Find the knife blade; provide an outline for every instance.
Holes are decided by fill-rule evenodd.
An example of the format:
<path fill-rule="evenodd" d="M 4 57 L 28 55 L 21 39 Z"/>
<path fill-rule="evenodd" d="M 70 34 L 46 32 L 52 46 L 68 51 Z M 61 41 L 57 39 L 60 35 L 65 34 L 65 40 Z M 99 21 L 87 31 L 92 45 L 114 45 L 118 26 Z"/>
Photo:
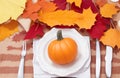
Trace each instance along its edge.
<path fill-rule="evenodd" d="M 100 44 L 98 40 L 96 40 L 96 78 L 100 78 L 100 70 L 101 62 L 100 49 Z"/>
<path fill-rule="evenodd" d="M 111 73 L 112 65 L 112 51 L 113 51 L 112 47 L 108 46 L 106 46 L 106 50 L 105 63 L 106 61 L 105 65 L 105 69 L 106 75 L 107 77 L 111 77 Z"/>

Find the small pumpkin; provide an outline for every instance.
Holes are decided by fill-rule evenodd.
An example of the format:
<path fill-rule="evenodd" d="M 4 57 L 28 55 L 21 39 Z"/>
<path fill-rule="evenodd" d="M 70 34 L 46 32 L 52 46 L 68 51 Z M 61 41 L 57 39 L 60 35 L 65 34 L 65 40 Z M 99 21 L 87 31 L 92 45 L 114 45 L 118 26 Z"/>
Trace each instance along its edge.
<path fill-rule="evenodd" d="M 57 40 L 55 40 L 51 41 L 49 45 L 48 46 L 48 55 L 51 60 L 55 63 L 60 64 L 66 64 L 70 63 L 74 61 L 77 55 L 77 45 L 75 41 L 71 38 L 68 37 L 64 38 L 63 39 L 62 32 L 61 30 L 58 30 L 57 35 Z"/>

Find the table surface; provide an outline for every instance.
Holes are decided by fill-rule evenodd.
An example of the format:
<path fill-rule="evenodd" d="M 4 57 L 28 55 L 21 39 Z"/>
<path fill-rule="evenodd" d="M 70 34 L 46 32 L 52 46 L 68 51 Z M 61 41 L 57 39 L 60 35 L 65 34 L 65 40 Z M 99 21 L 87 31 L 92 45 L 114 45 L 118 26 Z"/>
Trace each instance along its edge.
<path fill-rule="evenodd" d="M 16 33 L 8 38 L 7 38 L 3 41 L 0 42 L 0 78 L 17 78 L 17 74 L 20 60 L 21 55 L 19 54 L 21 54 L 22 44 L 23 39 L 25 35 L 25 31 L 21 30 L 21 31 Z M 32 47 L 32 40 L 28 40 L 30 41 L 27 41 L 27 54 L 25 58 L 25 78 L 33 78 L 33 67 L 32 60 L 33 56 Z M 119 50 L 115 49 L 114 50 L 113 56 L 112 67 L 112 78 L 120 78 L 120 54 Z M 94 55 L 96 54 L 95 49 L 95 41 L 91 40 L 91 67 L 91 78 L 95 78 L 95 63 L 96 65 L 95 60 L 96 56 Z M 102 60 L 101 65 L 101 78 L 106 78 L 105 69 L 105 46 L 101 44 L 101 56 Z M 117 54 L 115 53 L 118 52 Z"/>

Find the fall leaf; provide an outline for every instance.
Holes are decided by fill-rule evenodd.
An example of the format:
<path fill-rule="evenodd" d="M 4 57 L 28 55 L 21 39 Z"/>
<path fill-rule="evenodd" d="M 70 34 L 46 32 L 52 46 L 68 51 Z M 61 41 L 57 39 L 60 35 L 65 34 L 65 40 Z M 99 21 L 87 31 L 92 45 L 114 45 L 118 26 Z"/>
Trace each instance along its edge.
<path fill-rule="evenodd" d="M 84 28 L 89 29 L 93 26 L 91 25 L 94 25 L 94 22 L 97 20 L 95 18 L 97 14 L 95 14 L 91 11 L 90 7 L 89 9 L 84 9 L 82 15 L 82 19 L 79 20 L 80 24 L 77 25 L 81 27 L 79 28 Z"/>
<path fill-rule="evenodd" d="M 81 8 L 86 9 L 91 8 L 91 9 L 93 13 L 97 13 L 99 9 L 98 8 L 93 1 L 94 0 L 82 0 Z"/>
<path fill-rule="evenodd" d="M 82 13 L 83 12 L 83 8 L 81 8 L 75 5 L 75 3 L 72 3 L 70 9 L 76 11 L 74 12 Z"/>
<path fill-rule="evenodd" d="M 66 8 L 66 4 L 67 4 L 66 0 L 54 0 L 53 2 L 57 5 L 58 9 L 60 9 L 65 10 Z"/>
<path fill-rule="evenodd" d="M 25 37 L 25 39 L 32 39 L 37 37 L 38 36 L 42 37 L 44 34 L 44 28 L 47 26 L 45 24 L 37 22 L 35 22 L 30 28 Z"/>
<path fill-rule="evenodd" d="M 95 0 L 95 3 L 100 7 L 101 7 L 105 4 L 106 4 L 108 0 Z"/>
<path fill-rule="evenodd" d="M 51 12 L 56 10 L 57 8 L 56 4 L 55 3 L 44 0 L 41 0 L 42 1 L 38 4 L 42 6 L 41 7 L 42 12 L 46 12 L 45 13 L 47 12 Z M 39 1 L 39 0 L 38 0 L 38 1 Z"/>
<path fill-rule="evenodd" d="M 18 22 L 17 22 L 13 20 L 12 19 L 9 23 L 1 24 L 0 25 L 0 41 L 8 37 L 18 31 Z"/>
<path fill-rule="evenodd" d="M 54 3 L 46 1 L 47 0 L 39 0 L 35 3 L 32 2 L 32 0 L 28 0 L 26 6 L 25 10 L 22 16 L 22 17 L 27 18 L 31 18 L 34 22 L 37 18 L 38 20 L 38 12 L 40 11 L 45 12 L 49 12 L 53 11 L 57 8 Z M 49 7 L 48 8 L 48 6 L 49 6 Z"/>
<path fill-rule="evenodd" d="M 82 0 L 65 0 L 70 3 L 70 4 L 75 3 L 76 6 L 80 7 L 80 6 L 82 2 Z"/>
<path fill-rule="evenodd" d="M 120 31 L 119 31 L 116 29 L 114 29 L 110 28 L 109 30 L 104 33 L 104 37 L 103 35 L 100 40 L 104 45 L 108 45 L 113 47 L 113 49 L 116 45 L 119 49 L 120 47 Z"/>
<path fill-rule="evenodd" d="M 66 25 L 70 25 L 68 26 L 76 24 L 76 21 L 80 19 L 82 19 L 81 14 L 73 11 L 71 10 L 56 10 L 58 11 L 46 13 L 42 14 L 40 14 L 39 20 L 42 22 L 46 23 L 50 26 L 52 27 L 56 25 L 62 25 L 60 24 Z"/>
<path fill-rule="evenodd" d="M 2 23 L 8 21 L 10 18 L 16 20 L 18 17 L 19 16 L 22 14 L 25 7 L 25 4 L 26 0 L 0 0 L 0 23 Z"/>
<path fill-rule="evenodd" d="M 35 21 L 37 18 L 38 17 L 37 12 L 40 10 L 41 6 L 40 7 L 39 3 L 41 0 L 37 1 L 39 2 L 34 3 L 33 4 L 32 0 L 27 0 L 26 7 L 22 16 L 24 18 L 29 18 Z"/>
<path fill-rule="evenodd" d="M 103 17 L 113 18 L 112 17 L 112 15 L 117 13 L 117 12 L 119 9 L 115 7 L 115 4 L 110 3 L 112 4 L 110 4 L 108 3 L 106 4 L 102 7 L 100 8 L 100 12 Z"/>
<path fill-rule="evenodd" d="M 93 38 L 97 39 L 100 39 L 101 37 L 102 35 L 103 37 L 104 32 L 110 27 L 108 27 L 110 23 L 110 19 L 105 18 L 101 17 L 102 16 L 98 14 L 96 18 L 98 20 L 94 23 L 96 24 L 92 26 L 91 29 L 87 30 L 89 34 L 91 37 L 91 38 L 95 39 Z"/>
<path fill-rule="evenodd" d="M 74 10 L 67 10 L 61 11 L 63 10 L 58 10 L 54 12 L 44 13 L 45 14 L 40 14 L 39 20 L 42 22 L 46 23 L 50 26 L 52 27 L 56 25 L 68 25 L 69 26 L 77 24 L 80 28 L 83 28 L 90 29 L 91 27 L 94 23 L 96 19 L 95 20 L 96 14 L 93 14 L 91 10 L 92 9 L 86 9 L 88 10 L 84 10 L 83 14 L 78 13 L 73 11 Z"/>

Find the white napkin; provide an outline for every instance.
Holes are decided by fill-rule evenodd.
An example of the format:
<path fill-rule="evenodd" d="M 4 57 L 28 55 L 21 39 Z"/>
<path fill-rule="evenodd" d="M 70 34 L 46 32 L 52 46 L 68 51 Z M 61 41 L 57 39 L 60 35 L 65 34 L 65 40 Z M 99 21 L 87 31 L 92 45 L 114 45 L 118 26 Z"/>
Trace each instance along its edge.
<path fill-rule="evenodd" d="M 40 68 L 38 61 L 36 60 L 36 54 L 37 54 L 37 51 L 36 50 L 38 46 L 37 44 L 39 40 L 35 40 L 33 41 L 33 69 L 34 69 L 34 78 L 51 78 L 51 77 L 59 77 L 59 76 L 53 75 L 46 72 L 45 72 Z M 77 77 L 77 78 L 90 78 L 90 61 L 91 61 L 91 58 L 89 58 L 89 59 L 85 65 L 86 68 L 82 69 L 82 71 L 78 71 L 79 72 L 74 73 L 66 77 Z M 90 44 L 90 42 L 89 42 L 89 37 L 85 37 L 85 39 L 87 39 L 88 40 L 88 44 Z M 88 46 L 89 46 L 89 45 Z M 86 67 L 87 66 L 87 67 Z"/>

